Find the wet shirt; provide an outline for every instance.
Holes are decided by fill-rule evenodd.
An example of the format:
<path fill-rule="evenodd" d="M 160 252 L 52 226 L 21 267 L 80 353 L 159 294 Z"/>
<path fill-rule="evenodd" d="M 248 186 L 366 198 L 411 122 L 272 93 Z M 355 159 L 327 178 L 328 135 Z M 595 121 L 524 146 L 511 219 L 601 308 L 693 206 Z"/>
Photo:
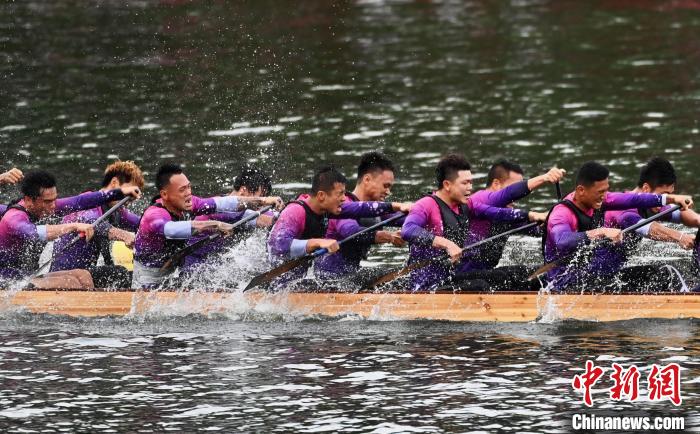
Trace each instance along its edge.
<path fill-rule="evenodd" d="M 547 222 L 547 235 L 544 247 L 544 258 L 546 263 L 570 255 L 580 247 L 590 244 L 590 240 L 584 231 L 579 231 L 577 218 L 573 211 L 563 204 L 558 204 L 552 209 Z M 576 267 L 576 271 L 564 273 L 568 267 L 560 266 L 550 271 L 547 276 L 549 281 L 553 283 L 555 289 L 560 289 L 575 281 L 579 281 L 589 275 L 600 275 L 616 273 L 621 266 L 619 253 L 606 248 L 600 248 L 593 251 L 590 259 L 584 267 Z M 665 195 L 638 193 L 607 193 L 604 198 L 602 207 L 606 214 L 611 211 L 638 208 L 651 208 L 665 205 Z M 589 216 L 593 216 L 594 210 L 590 209 L 584 213 Z M 573 192 L 565 198 L 573 201 Z"/>
<path fill-rule="evenodd" d="M 109 231 L 112 227 L 110 220 L 115 223 L 115 227 L 131 232 L 136 232 L 141 218 L 127 209 L 123 207 L 113 213 L 108 220 L 103 222 L 96 227 L 94 236 L 89 242 L 83 239 L 79 240 L 70 247 L 65 247 L 74 239 L 74 234 L 68 234 L 56 240 L 53 247 L 53 259 L 51 271 L 56 271 L 76 269 L 89 269 L 96 266 L 101 252 L 110 249 Z M 83 223 L 92 224 L 104 214 L 103 206 L 70 214 L 64 217 L 61 223 Z"/>
<path fill-rule="evenodd" d="M 439 206 L 435 200 L 429 196 L 421 199 L 415 203 L 402 228 L 402 237 L 410 243 L 409 256 L 409 264 L 445 255 L 444 250 L 431 247 L 435 236 L 443 236 L 444 231 L 442 217 Z M 492 207 L 480 202 L 468 202 L 467 206 L 468 218 L 473 219 L 486 219 L 498 222 L 523 223 L 529 219 L 526 211 L 509 208 Z M 450 271 L 439 265 L 429 265 L 411 273 L 411 285 L 413 290 L 426 290 L 434 288 L 445 282 L 450 276 Z M 464 265 L 463 260 L 455 266 L 459 272 Z M 459 213 L 459 207 L 452 207 L 453 212 Z"/>
<path fill-rule="evenodd" d="M 0 276 L 7 278 L 19 278 L 29 276 L 37 270 L 41 253 L 47 242 L 47 227 L 20 210 L 11 208 L 7 210 L 0 221 Z M 122 199 L 124 194 L 118 189 L 107 191 L 89 192 L 76 196 L 58 199 L 53 216 L 58 217 L 65 216 L 74 212 L 93 208 L 109 202 Z M 17 205 L 24 206 L 24 201 L 20 201 Z"/>
<path fill-rule="evenodd" d="M 152 268 L 159 268 L 178 250 L 186 245 L 187 240 L 192 237 L 192 222 L 189 218 L 190 214 L 194 216 L 219 212 L 237 211 L 238 205 L 238 199 L 234 196 L 203 198 L 192 196 L 192 211 L 176 218 L 165 208 L 155 205 L 150 206 L 143 214 L 137 233 L 134 248 L 134 259 L 144 266 Z M 155 202 L 162 205 L 161 198 Z"/>
<path fill-rule="evenodd" d="M 465 251 L 463 265 L 459 271 L 486 270 L 496 268 L 507 242 L 507 237 Z M 514 202 L 530 194 L 526 180 L 509 185 L 509 186 L 497 191 L 482 190 L 472 194 L 469 200 L 473 204 L 482 204 L 499 208 L 503 208 Z M 472 244 L 515 228 L 525 223 L 501 222 L 486 218 L 475 217 L 470 220 L 470 228 L 465 245 Z M 520 234 L 529 234 L 538 237 L 542 231 L 535 227 L 527 231 L 524 231 Z"/>
<path fill-rule="evenodd" d="M 213 255 L 223 252 L 227 246 L 231 245 L 231 240 L 223 237 L 219 237 L 194 251 L 184 259 L 183 270 L 188 271 L 204 262 Z M 196 221 L 204 221 L 213 220 L 233 224 L 250 215 L 256 212 L 252 210 L 224 213 L 218 213 L 207 215 L 200 215 L 195 218 Z M 205 238 L 207 238 L 212 234 L 206 233 L 202 233 L 190 238 L 187 243 L 188 246 L 192 245 Z M 242 232 L 246 229 L 256 229 L 256 219 L 252 219 L 242 227 L 236 229 L 236 232 Z M 274 215 L 270 211 L 265 215 Z"/>
<path fill-rule="evenodd" d="M 270 261 L 274 267 L 285 261 L 305 255 L 308 239 L 301 238 L 306 228 L 306 212 L 304 207 L 298 203 L 292 202 L 286 206 L 280 215 L 270 234 L 268 241 L 268 252 Z M 345 201 L 341 206 L 341 213 L 337 215 L 316 216 L 320 218 L 326 217 L 330 219 L 357 219 L 367 217 L 379 217 L 392 211 L 391 202 L 363 202 Z M 290 278 L 298 278 L 303 276 L 309 268 L 299 267 L 286 275 Z M 309 195 L 301 195 L 298 200 L 308 202 Z M 321 234 L 320 239 L 325 235 Z"/>
<path fill-rule="evenodd" d="M 318 259 L 315 264 L 315 270 L 320 277 L 338 278 L 360 272 L 360 261 L 365 259 L 375 240 L 376 230 L 364 234 L 341 245 L 339 252 L 332 255 L 326 255 Z M 363 230 L 368 227 L 394 216 L 396 212 L 378 217 L 363 219 L 333 219 L 329 221 L 325 238 L 338 240 L 342 240 Z M 348 194 L 344 202 L 359 202 L 357 198 Z M 391 223 L 394 226 L 401 226 L 405 219 L 400 218 Z"/>

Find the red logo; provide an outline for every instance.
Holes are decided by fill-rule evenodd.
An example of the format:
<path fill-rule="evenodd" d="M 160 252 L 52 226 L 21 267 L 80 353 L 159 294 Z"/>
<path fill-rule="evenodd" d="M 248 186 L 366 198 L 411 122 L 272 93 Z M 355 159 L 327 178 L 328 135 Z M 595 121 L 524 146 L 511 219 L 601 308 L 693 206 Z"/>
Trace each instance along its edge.
<path fill-rule="evenodd" d="M 654 364 L 648 377 L 649 399 L 653 401 L 660 401 L 666 399 L 670 400 L 675 406 L 680 406 L 682 400 L 680 392 L 680 366 L 676 363 L 672 363 L 661 369 L 655 364 Z"/>
<path fill-rule="evenodd" d="M 586 406 L 590 407 L 593 403 L 591 392 L 592 387 L 604 373 L 603 369 L 599 367 L 596 367 L 592 361 L 588 360 L 586 363 L 586 370 L 584 374 L 574 376 L 572 383 L 573 388 L 576 390 L 584 389 L 584 402 Z"/>
<path fill-rule="evenodd" d="M 653 364 L 647 378 L 648 392 L 648 400 L 653 401 L 669 400 L 676 406 L 680 406 L 682 401 L 680 386 L 680 366 L 676 363 L 672 363 L 663 367 Z M 636 401 L 639 396 L 639 384 L 641 375 L 638 366 L 632 365 L 627 369 L 616 363 L 612 363 L 613 371 L 610 376 L 614 384 L 609 389 L 610 399 L 618 401 L 624 399 L 630 402 Z M 593 361 L 587 360 L 584 374 L 575 375 L 572 381 L 572 387 L 577 391 L 583 391 L 583 401 L 586 406 L 591 407 L 593 403 L 591 390 L 603 375 L 605 369 L 594 365 Z"/>

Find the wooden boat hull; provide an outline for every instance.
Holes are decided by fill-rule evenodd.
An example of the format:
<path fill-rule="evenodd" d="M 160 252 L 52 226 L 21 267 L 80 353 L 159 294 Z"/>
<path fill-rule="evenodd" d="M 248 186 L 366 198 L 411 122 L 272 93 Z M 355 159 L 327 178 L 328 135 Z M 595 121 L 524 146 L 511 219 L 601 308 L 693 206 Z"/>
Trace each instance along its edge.
<path fill-rule="evenodd" d="M 540 294 L 533 292 L 487 293 L 452 292 L 428 294 L 384 293 L 296 292 L 269 294 L 261 292 L 240 293 L 184 291 L 92 290 L 23 290 L 7 291 L 0 295 L 0 306 L 3 310 L 22 309 L 37 313 L 88 317 L 160 314 L 173 315 L 192 313 L 207 314 L 244 314 L 255 312 L 300 316 L 317 315 L 334 317 L 351 315 L 369 319 L 384 320 L 394 319 L 407 320 L 425 319 L 458 321 L 527 322 L 539 319 L 550 320 L 572 319 L 598 321 L 613 321 L 640 318 L 662 318 L 667 319 L 700 318 L 700 294 L 663 293 L 659 294 Z"/>

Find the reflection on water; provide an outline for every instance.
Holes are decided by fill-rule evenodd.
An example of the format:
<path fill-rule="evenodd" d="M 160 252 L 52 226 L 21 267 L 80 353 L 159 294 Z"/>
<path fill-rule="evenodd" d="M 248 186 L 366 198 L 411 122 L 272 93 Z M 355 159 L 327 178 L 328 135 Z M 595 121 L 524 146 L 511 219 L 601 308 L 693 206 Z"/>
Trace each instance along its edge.
<path fill-rule="evenodd" d="M 430 432 L 457 431 L 568 432 L 567 412 L 583 410 L 580 396 L 570 388 L 571 378 L 582 370 L 587 358 L 608 369 L 613 362 L 638 365 L 647 376 L 650 364 L 677 362 L 683 366 L 682 378 L 683 408 L 687 425 L 698 425 L 698 387 L 700 356 L 697 323 L 690 321 L 647 321 L 607 324 L 578 323 L 473 325 L 432 322 L 397 322 L 381 323 L 356 321 L 244 322 L 189 317 L 175 323 L 170 320 L 75 320 L 7 315 L 1 322 L 0 373 L 4 387 L 0 394 L 0 428 L 86 430 L 148 431 L 206 429 L 289 432 L 355 431 L 362 432 Z M 597 408 L 602 411 L 645 410 L 670 416 L 675 411 L 669 403 L 615 403 L 606 396 L 611 380 L 606 377 L 593 391 Z M 643 382 L 641 396 L 647 392 Z"/>

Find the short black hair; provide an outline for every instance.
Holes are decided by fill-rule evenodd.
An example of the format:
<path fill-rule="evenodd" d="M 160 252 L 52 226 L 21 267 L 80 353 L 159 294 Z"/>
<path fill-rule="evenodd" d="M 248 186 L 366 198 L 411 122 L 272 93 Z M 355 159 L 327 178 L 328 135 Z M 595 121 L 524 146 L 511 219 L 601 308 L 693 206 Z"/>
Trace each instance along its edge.
<path fill-rule="evenodd" d="M 235 178 L 234 185 L 234 190 L 239 190 L 243 187 L 246 187 L 248 191 L 253 193 L 261 189 L 263 196 L 271 195 L 270 194 L 272 190 L 271 178 L 264 173 L 260 168 L 249 165 L 242 167 L 239 175 Z"/>
<path fill-rule="evenodd" d="M 437 185 L 437 189 L 442 189 L 444 180 L 453 181 L 457 176 L 459 171 L 471 170 L 471 166 L 467 160 L 462 155 L 456 154 L 448 154 L 439 161 L 435 170 Z"/>
<path fill-rule="evenodd" d="M 395 169 L 392 161 L 380 152 L 372 151 L 362 155 L 357 170 L 357 175 L 358 181 L 366 174 L 377 171 L 382 172 L 388 170 L 394 173 Z"/>
<path fill-rule="evenodd" d="M 328 192 L 332 191 L 336 183 L 347 184 L 347 180 L 344 175 L 337 170 L 334 166 L 324 166 L 317 171 L 313 178 L 311 191 L 313 195 L 321 191 Z"/>
<path fill-rule="evenodd" d="M 35 199 L 41 196 L 41 190 L 56 187 L 56 178 L 49 172 L 41 170 L 36 170 L 26 173 L 21 183 L 20 190 L 23 195 L 30 198 Z"/>
<path fill-rule="evenodd" d="M 166 163 L 161 166 L 158 170 L 156 174 L 156 181 L 155 179 L 156 189 L 159 191 L 166 187 L 169 183 L 172 176 L 183 173 L 182 167 L 176 164 Z"/>
<path fill-rule="evenodd" d="M 665 185 L 675 185 L 677 180 L 675 170 L 672 164 L 666 159 L 659 157 L 654 157 L 645 164 L 641 169 L 638 183 L 638 187 L 642 187 L 646 182 L 653 189 Z"/>
<path fill-rule="evenodd" d="M 586 162 L 579 168 L 576 179 L 576 185 L 581 185 L 585 187 L 590 187 L 596 182 L 603 181 L 609 177 L 609 170 L 601 164 L 593 161 Z"/>
<path fill-rule="evenodd" d="M 500 159 L 495 162 L 491 167 L 488 173 L 487 180 L 487 186 L 491 185 L 493 181 L 497 179 L 502 181 L 506 180 L 509 176 L 510 172 L 514 172 L 522 175 L 525 173 L 519 164 L 509 161 L 505 159 Z"/>

